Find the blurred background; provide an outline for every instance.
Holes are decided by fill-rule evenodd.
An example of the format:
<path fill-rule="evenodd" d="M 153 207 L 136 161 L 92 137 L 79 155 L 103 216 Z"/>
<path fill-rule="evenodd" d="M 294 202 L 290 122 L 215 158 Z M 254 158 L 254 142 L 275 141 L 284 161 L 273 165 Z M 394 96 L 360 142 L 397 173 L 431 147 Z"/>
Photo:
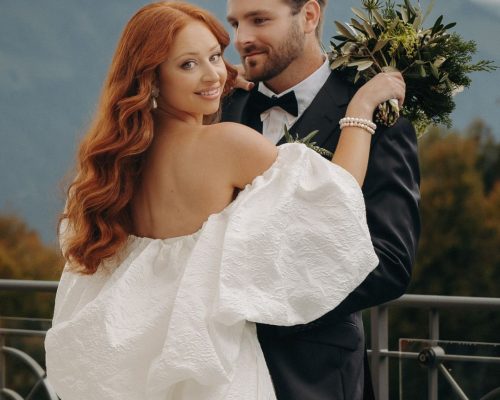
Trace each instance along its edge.
<path fill-rule="evenodd" d="M 0 210 L 21 217 L 39 232 L 44 242 L 50 244 L 54 242 L 56 217 L 63 204 L 60 181 L 72 164 L 78 138 L 84 133 L 95 108 L 100 89 L 121 31 L 132 14 L 147 1 L 129 0 L 70 0 L 16 1 L 0 0 L 0 180 L 2 187 L 0 194 Z M 437 0 L 433 13 L 428 19 L 429 25 L 441 14 L 445 14 L 445 22 L 459 22 L 455 30 L 467 38 L 478 43 L 477 59 L 491 59 L 500 63 L 500 0 Z M 453 117 L 455 129 L 463 131 L 474 118 L 481 118 L 500 139 L 500 71 L 493 73 L 477 73 L 472 75 L 473 82 L 471 88 L 457 96 L 457 107 Z M 351 16 L 350 7 L 360 5 L 360 0 L 330 0 L 325 19 L 324 44 L 328 44 L 335 32 L 333 20 L 348 21 Z M 194 2 L 214 12 L 220 19 L 225 21 L 225 0 L 198 0 Z M 239 62 L 232 45 L 227 54 L 231 62 Z"/>
<path fill-rule="evenodd" d="M 121 31 L 131 15 L 147 1 L 131 0 L 55 0 L 27 1 L 0 0 L 0 279 L 58 280 L 63 263 L 56 245 L 56 221 L 64 202 L 63 179 L 73 165 L 76 146 L 91 120 L 105 75 Z M 410 293 L 464 296 L 500 297 L 500 70 L 490 73 L 473 73 L 471 87 L 457 96 L 452 129 L 434 127 L 420 141 L 422 212 L 423 231 Z M 439 15 L 444 14 L 444 23 L 458 22 L 454 30 L 468 40 L 474 40 L 479 48 L 473 60 L 490 59 L 500 66 L 500 0 L 437 0 L 433 11 L 426 22 L 429 26 Z M 442 313 L 440 337 L 453 341 L 470 341 L 494 344 L 499 342 L 500 316 L 494 311 L 460 312 Z M 29 317 L 32 325 L 43 328 L 49 326 L 54 297 L 52 293 L 0 292 L 0 318 L 0 326 L 17 325 L 16 318 Z M 427 337 L 427 314 L 408 309 L 395 309 L 390 318 L 390 346 L 398 348 L 400 338 Z M 325 19 L 324 42 L 326 46 L 335 32 L 333 20 L 348 21 L 352 15 L 349 7 L 361 5 L 359 0 L 330 0 Z M 27 348 L 43 365 L 43 350 L 39 338 L 10 339 L 13 346 Z M 225 22 L 225 0 L 197 0 L 193 2 L 212 11 Z M 401 388 L 397 383 L 403 375 L 401 364 L 392 363 L 390 398 L 398 398 Z M 406 387 L 405 399 L 420 399 L 418 378 Z M 481 372 L 482 379 L 500 386 L 498 369 Z M 11 376 L 10 384 L 21 388 L 30 378 L 22 373 Z M 240 62 L 232 46 L 225 55 L 231 62 Z M 477 386 L 477 379 L 469 376 L 468 391 Z M 443 387 L 443 399 L 454 399 Z M 421 1 L 422 7 L 426 8 L 430 1 Z"/>

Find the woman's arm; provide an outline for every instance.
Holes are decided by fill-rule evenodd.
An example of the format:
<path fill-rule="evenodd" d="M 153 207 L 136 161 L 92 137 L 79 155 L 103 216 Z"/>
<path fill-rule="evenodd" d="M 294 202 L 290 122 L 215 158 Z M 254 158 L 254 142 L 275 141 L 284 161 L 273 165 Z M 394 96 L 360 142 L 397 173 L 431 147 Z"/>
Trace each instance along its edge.
<path fill-rule="evenodd" d="M 213 151 L 217 151 L 220 158 L 229 162 L 223 169 L 229 174 L 233 186 L 241 189 L 247 184 L 270 167 L 277 157 L 277 149 L 272 143 L 257 132 L 250 128 L 240 124 L 226 122 L 217 124 L 217 141 Z M 404 100 L 405 84 L 400 72 L 379 73 L 358 90 L 350 102 L 346 112 L 346 117 L 356 117 L 371 121 L 374 111 L 378 104 L 393 98 L 398 99 L 401 106 Z M 343 128 L 336 151 L 331 161 L 347 170 L 356 180 L 362 186 L 366 173 L 370 149 L 371 135 L 367 130 L 357 127 L 349 126 Z"/>
<path fill-rule="evenodd" d="M 360 88 L 356 93 L 349 104 L 346 113 L 346 117 L 353 117 L 360 118 L 371 121 L 374 111 L 378 104 L 382 103 L 387 100 L 394 98 L 398 100 L 400 106 L 403 104 L 405 92 L 405 84 L 401 74 L 398 72 L 391 72 L 389 73 L 381 73 L 377 75 Z M 366 129 L 353 126 L 343 127 L 337 148 L 332 158 L 332 162 L 336 163 L 353 175 L 358 182 L 362 187 L 366 173 L 370 149 L 371 135 Z"/>

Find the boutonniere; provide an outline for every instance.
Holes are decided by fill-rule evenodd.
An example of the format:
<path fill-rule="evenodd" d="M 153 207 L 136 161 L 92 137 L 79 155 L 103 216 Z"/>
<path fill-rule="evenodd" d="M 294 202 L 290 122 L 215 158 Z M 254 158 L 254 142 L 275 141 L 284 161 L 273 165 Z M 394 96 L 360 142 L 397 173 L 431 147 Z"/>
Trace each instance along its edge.
<path fill-rule="evenodd" d="M 319 131 L 315 130 L 311 132 L 303 138 L 299 138 L 297 134 L 294 138 L 288 128 L 285 124 L 284 128 L 285 136 L 287 143 L 300 143 L 304 144 L 311 149 L 315 151 L 321 155 L 332 159 L 333 153 L 327 150 L 316 145 L 316 143 L 311 140 L 317 135 Z"/>

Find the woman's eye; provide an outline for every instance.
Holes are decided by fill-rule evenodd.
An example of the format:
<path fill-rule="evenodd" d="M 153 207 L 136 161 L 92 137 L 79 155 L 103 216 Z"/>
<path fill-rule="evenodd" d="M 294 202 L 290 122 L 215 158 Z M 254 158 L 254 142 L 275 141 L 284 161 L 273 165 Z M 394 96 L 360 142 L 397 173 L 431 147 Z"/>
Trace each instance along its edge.
<path fill-rule="evenodd" d="M 183 64 L 182 64 L 181 68 L 186 69 L 184 70 L 188 70 L 194 68 L 195 64 L 195 62 L 193 61 L 189 61 L 187 62 Z"/>
<path fill-rule="evenodd" d="M 210 60 L 213 62 L 217 62 L 221 59 L 222 55 L 221 53 L 217 53 L 217 54 L 212 55 Z"/>

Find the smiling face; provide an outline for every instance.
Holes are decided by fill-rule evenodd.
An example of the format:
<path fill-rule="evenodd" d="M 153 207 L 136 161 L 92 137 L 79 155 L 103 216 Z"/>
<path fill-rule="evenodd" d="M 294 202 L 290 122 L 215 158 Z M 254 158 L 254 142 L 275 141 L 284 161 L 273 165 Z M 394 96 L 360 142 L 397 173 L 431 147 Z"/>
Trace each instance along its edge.
<path fill-rule="evenodd" d="M 247 78 L 253 81 L 269 81 L 280 74 L 303 53 L 305 42 L 305 35 L 302 28 L 300 13 L 293 15 L 291 7 L 282 0 L 228 0 L 227 20 L 234 30 L 234 38 L 235 46 L 240 54 Z"/>
<path fill-rule="evenodd" d="M 179 31 L 169 51 L 167 59 L 159 67 L 159 89 L 158 108 L 167 112 L 181 117 L 192 116 L 199 121 L 203 116 L 216 113 L 219 108 L 220 100 L 227 77 L 227 71 L 222 56 L 221 46 L 214 35 L 205 24 L 194 20 Z"/>

